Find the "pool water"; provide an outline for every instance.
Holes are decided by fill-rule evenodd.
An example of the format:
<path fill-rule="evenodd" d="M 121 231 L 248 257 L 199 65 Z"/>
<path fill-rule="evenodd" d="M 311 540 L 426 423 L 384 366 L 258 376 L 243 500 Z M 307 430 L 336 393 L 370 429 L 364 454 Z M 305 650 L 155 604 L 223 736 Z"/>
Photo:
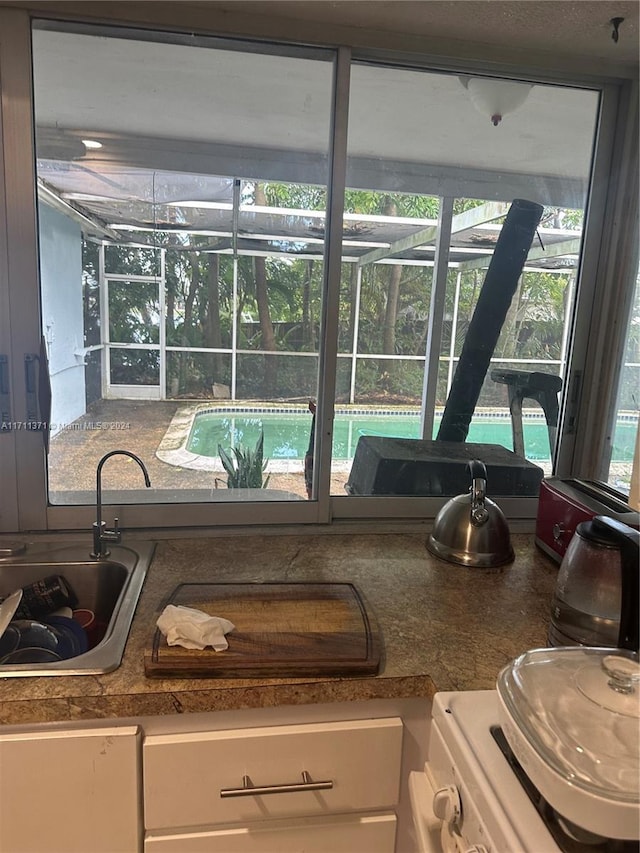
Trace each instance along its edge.
<path fill-rule="evenodd" d="M 219 444 L 226 449 L 241 445 L 253 449 L 264 429 L 264 458 L 274 460 L 302 460 L 308 448 L 312 419 L 310 414 L 274 413 L 262 413 L 258 415 L 202 412 L 196 415 L 187 445 L 189 451 L 202 456 L 217 457 Z M 420 415 L 387 415 L 337 414 L 334 422 L 333 459 L 347 461 L 353 458 L 359 438 L 365 435 L 418 438 L 420 429 Z M 498 444 L 513 450 L 510 418 L 504 417 L 492 419 L 486 418 L 473 420 L 469 428 L 468 441 L 472 443 Z M 525 455 L 532 461 L 550 461 L 548 432 L 544 419 L 524 421 Z M 631 459 L 635 425 L 629 424 L 629 459 Z M 438 418 L 434 427 L 434 438 L 439 424 Z"/>

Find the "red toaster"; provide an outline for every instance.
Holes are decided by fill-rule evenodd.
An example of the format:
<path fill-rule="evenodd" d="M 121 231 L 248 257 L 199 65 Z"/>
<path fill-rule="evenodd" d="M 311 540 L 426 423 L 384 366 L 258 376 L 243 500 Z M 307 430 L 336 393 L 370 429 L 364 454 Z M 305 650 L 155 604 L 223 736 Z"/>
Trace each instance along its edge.
<path fill-rule="evenodd" d="M 551 477 L 541 480 L 535 536 L 535 544 L 556 562 L 560 564 L 577 525 L 581 522 L 589 520 L 598 515 L 605 515 L 640 530 L 640 514 L 629 507 L 619 494 L 605 484 L 591 481 Z"/>

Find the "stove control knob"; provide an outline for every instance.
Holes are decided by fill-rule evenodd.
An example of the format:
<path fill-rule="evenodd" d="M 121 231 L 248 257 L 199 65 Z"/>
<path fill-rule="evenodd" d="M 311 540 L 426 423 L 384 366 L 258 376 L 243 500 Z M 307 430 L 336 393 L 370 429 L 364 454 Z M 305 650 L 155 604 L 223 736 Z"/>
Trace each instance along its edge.
<path fill-rule="evenodd" d="M 436 816 L 450 827 L 457 825 L 461 816 L 461 803 L 457 787 L 450 785 L 441 788 L 436 791 L 433 800 L 433 811 Z"/>

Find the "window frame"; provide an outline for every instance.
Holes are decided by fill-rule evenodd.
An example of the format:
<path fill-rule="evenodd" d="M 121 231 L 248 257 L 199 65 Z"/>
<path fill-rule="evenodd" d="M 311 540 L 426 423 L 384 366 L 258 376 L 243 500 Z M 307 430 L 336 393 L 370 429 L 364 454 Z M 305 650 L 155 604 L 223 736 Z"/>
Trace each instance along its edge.
<path fill-rule="evenodd" d="M 341 232 L 347 156 L 347 131 L 350 71 L 352 60 L 445 71 L 486 73 L 491 64 L 478 60 L 442 61 L 436 57 L 340 47 L 335 50 L 334 81 L 330 155 L 328 215 L 319 393 L 316 435 L 316 490 L 313 501 L 272 503 L 231 504 L 193 503 L 109 506 L 108 513 L 118 515 L 123 527 L 154 531 L 160 528 L 191 529 L 244 525 L 250 520 L 252 525 L 328 525 L 334 520 L 433 518 L 443 503 L 441 498 L 330 496 L 331 443 L 338 342 L 338 312 L 341 257 Z M 604 436 L 600 407 L 592 395 L 575 395 L 576 373 L 583 369 L 581 388 L 593 388 L 591 377 L 602 371 L 602 360 L 588 350 L 588 341 L 601 340 L 604 319 L 595 309 L 607 283 L 615 277 L 621 294 L 633 279 L 633 223 L 612 216 L 624 201 L 624 172 L 619 182 L 609 180 L 616 171 L 615 157 L 622 151 L 626 170 L 637 168 L 637 140 L 634 153 L 629 142 L 630 112 L 634 88 L 630 81 L 530 66 L 495 65 L 493 73 L 553 83 L 599 89 L 602 99 L 585 226 L 577 308 L 573 329 L 570 368 L 572 379 L 562 410 L 557 470 L 566 477 L 593 463 L 592 455 L 576 437 L 576 424 L 581 424 L 580 436 Z M 23 354 L 38 352 L 40 336 L 38 249 L 31 58 L 31 14 L 25 10 L 0 8 L 0 79 L 2 83 L 2 112 L 0 119 L 4 158 L 0 195 L 6 214 L 6 243 L 0 237 L 0 270 L 7 283 L 0 293 L 1 314 L 0 331 L 10 350 L 12 418 L 19 422 L 27 420 Z M 51 506 L 47 505 L 46 460 L 41 433 L 17 429 L 7 436 L 0 436 L 0 470 L 4 482 L 15 482 L 15 489 L 3 489 L 0 498 L 0 531 L 87 529 L 94 518 L 94 506 Z M 504 498 L 500 504 L 513 523 L 531 527 L 537 508 L 536 498 Z M 286 51 L 287 40 L 272 41 L 273 49 Z M 614 328 L 604 352 L 616 346 Z M 626 246 L 622 257 L 608 247 Z M 143 24 L 151 33 L 159 31 L 153 24 Z"/>
<path fill-rule="evenodd" d="M 607 482 L 620 375 L 638 265 L 639 240 L 638 156 L 639 142 L 637 81 L 626 81 L 603 104 L 599 130 L 608 122 L 616 126 L 608 163 L 596 162 L 593 182 L 595 186 L 586 219 L 584 245 L 578 279 L 580 306 L 576 319 L 567 373 L 571 379 L 561 420 L 562 443 L 555 467 L 559 476 L 578 476 Z"/>

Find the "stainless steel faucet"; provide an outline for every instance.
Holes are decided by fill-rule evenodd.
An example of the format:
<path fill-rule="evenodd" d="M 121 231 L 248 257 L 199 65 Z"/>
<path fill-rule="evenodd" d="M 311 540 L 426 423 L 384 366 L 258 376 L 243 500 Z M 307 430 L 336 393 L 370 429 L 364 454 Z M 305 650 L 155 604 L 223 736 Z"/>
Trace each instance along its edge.
<path fill-rule="evenodd" d="M 151 484 L 148 472 L 142 460 L 134 453 L 124 450 L 114 450 L 104 455 L 98 463 L 96 478 L 96 505 L 97 515 L 96 520 L 93 524 L 93 550 L 90 556 L 95 559 L 101 559 L 107 557 L 110 553 L 105 543 L 119 543 L 121 539 L 121 532 L 118 525 L 118 518 L 114 518 L 114 528 L 108 528 L 102 518 L 102 487 L 101 480 L 103 464 L 111 457 L 115 455 L 124 455 L 129 457 L 137 463 L 143 472 L 146 487 L 150 488 Z"/>

